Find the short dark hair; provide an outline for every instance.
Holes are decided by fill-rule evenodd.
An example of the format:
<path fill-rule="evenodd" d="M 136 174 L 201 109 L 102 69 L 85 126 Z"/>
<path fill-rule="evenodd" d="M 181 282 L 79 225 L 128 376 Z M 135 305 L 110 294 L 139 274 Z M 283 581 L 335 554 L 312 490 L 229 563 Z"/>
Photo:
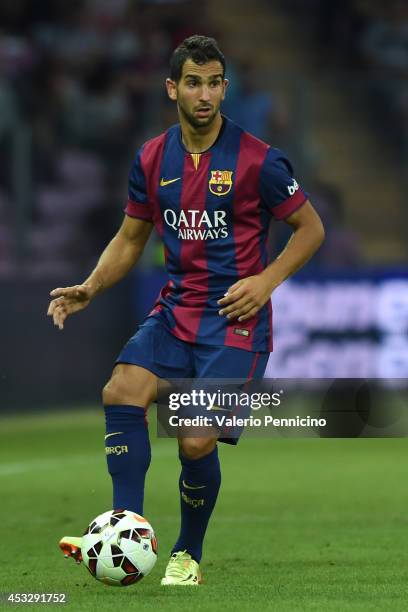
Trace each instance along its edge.
<path fill-rule="evenodd" d="M 181 78 L 183 66 L 187 59 L 191 59 L 197 64 L 201 65 L 213 60 L 219 61 L 223 68 L 223 77 L 225 74 L 226 64 L 224 55 L 219 49 L 217 41 L 213 38 L 200 35 L 193 35 L 183 41 L 174 51 L 171 57 L 170 64 L 170 78 L 177 83 Z"/>

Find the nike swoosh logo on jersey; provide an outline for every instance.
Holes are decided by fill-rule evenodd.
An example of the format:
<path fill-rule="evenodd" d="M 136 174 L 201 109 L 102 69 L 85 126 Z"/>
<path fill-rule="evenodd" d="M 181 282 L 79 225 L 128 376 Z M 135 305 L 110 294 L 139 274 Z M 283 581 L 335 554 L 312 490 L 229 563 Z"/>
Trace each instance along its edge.
<path fill-rule="evenodd" d="M 178 178 L 167 180 L 161 178 L 160 182 L 160 186 L 163 187 L 175 182 L 182 179 L 180 178 L 182 177 L 178 177 Z"/>
<path fill-rule="evenodd" d="M 105 440 L 110 437 L 116 435 L 122 434 L 125 432 L 112 432 L 114 433 L 110 433 L 106 435 L 105 436 Z"/>
<path fill-rule="evenodd" d="M 182 482 L 183 486 L 187 489 L 194 490 L 201 489 L 206 487 L 205 485 L 201 486 L 191 486 L 186 484 L 184 480 Z"/>

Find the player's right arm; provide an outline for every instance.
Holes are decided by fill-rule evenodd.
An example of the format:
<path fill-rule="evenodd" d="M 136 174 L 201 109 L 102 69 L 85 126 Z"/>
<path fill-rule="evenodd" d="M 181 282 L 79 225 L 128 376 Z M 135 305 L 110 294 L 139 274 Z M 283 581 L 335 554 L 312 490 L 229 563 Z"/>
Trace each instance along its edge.
<path fill-rule="evenodd" d="M 55 325 L 62 329 L 65 321 L 68 316 L 87 307 L 93 298 L 103 291 L 114 285 L 124 277 L 138 261 L 142 253 L 153 228 L 152 222 L 126 215 L 119 230 L 103 252 L 95 268 L 87 279 L 81 284 L 70 287 L 56 288 L 50 292 L 52 299 L 49 305 L 47 314 L 52 317 Z"/>

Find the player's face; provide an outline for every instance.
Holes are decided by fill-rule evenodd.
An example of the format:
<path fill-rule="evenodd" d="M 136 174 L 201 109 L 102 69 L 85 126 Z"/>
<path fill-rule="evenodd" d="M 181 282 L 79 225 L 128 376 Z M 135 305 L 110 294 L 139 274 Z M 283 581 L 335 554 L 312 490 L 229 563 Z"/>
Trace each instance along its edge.
<path fill-rule="evenodd" d="M 225 92 L 228 82 L 223 76 L 223 69 L 221 63 L 217 61 L 211 61 L 205 64 L 201 65 L 196 64 L 193 60 L 187 59 L 183 66 L 182 74 L 179 83 L 167 79 L 167 88 L 169 97 L 177 102 L 179 113 L 193 128 L 198 128 L 210 126 L 219 112 L 220 106 L 225 97 Z"/>

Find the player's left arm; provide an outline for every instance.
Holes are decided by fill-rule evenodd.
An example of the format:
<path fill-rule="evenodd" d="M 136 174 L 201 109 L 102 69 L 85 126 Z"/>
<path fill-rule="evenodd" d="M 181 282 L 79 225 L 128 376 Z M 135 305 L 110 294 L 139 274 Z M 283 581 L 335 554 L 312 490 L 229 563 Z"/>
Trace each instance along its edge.
<path fill-rule="evenodd" d="M 303 205 L 284 220 L 292 227 L 293 232 L 285 248 L 275 260 L 259 274 L 242 279 L 230 287 L 227 294 L 217 302 L 221 307 L 219 314 L 230 319 L 237 319 L 242 322 L 252 318 L 264 304 L 269 300 L 274 289 L 303 266 L 309 260 L 322 244 L 325 235 L 323 225 L 319 216 L 308 199 Z"/>

